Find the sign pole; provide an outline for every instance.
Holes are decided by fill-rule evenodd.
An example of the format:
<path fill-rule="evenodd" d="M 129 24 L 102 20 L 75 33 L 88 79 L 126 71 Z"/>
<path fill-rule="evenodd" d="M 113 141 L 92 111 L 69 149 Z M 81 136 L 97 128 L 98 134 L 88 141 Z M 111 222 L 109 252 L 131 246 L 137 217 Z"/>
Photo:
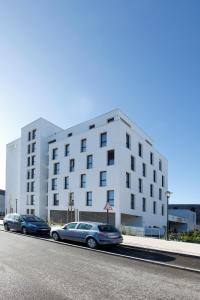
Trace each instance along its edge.
<path fill-rule="evenodd" d="M 109 224 L 109 210 L 107 208 L 107 224 Z"/>

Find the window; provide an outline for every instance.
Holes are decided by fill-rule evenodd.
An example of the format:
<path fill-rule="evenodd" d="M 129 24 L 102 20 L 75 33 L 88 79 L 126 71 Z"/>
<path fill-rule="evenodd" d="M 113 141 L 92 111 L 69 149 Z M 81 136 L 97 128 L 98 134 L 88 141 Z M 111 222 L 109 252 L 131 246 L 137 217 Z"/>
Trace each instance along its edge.
<path fill-rule="evenodd" d="M 109 150 L 107 153 L 107 164 L 110 165 L 114 165 L 114 158 L 115 160 L 114 150 Z"/>
<path fill-rule="evenodd" d="M 32 162 L 32 166 L 35 165 L 35 156 L 34 154 L 31 158 Z"/>
<path fill-rule="evenodd" d="M 86 206 L 92 206 L 92 192 L 87 192 L 86 195 Z"/>
<path fill-rule="evenodd" d="M 138 185 L 139 193 L 142 193 L 143 189 L 142 183 L 142 179 L 140 177 L 138 180 L 139 187 Z"/>
<path fill-rule="evenodd" d="M 91 169 L 93 166 L 93 155 L 88 155 L 87 158 L 87 169 Z"/>
<path fill-rule="evenodd" d="M 90 130 L 94 128 L 95 128 L 95 124 L 93 124 L 89 126 L 89 128 Z"/>
<path fill-rule="evenodd" d="M 80 186 L 81 188 L 85 188 L 86 186 L 86 174 L 81 174 L 81 181 Z"/>
<path fill-rule="evenodd" d="M 102 186 L 106 186 L 107 184 L 107 172 L 105 171 L 101 171 L 100 174 L 100 184 L 101 188 Z"/>
<path fill-rule="evenodd" d="M 153 165 L 154 163 L 154 156 L 152 152 L 150 152 L 150 164 Z"/>
<path fill-rule="evenodd" d="M 29 182 L 27 182 L 27 187 L 26 191 L 29 192 Z"/>
<path fill-rule="evenodd" d="M 164 204 L 162 204 L 161 211 L 162 216 L 164 216 Z"/>
<path fill-rule="evenodd" d="M 64 189 L 68 189 L 69 187 L 69 177 L 67 176 L 65 177 L 64 178 Z"/>
<path fill-rule="evenodd" d="M 114 190 L 111 190 L 107 191 L 107 202 L 112 206 L 114 206 Z"/>
<path fill-rule="evenodd" d="M 153 201 L 153 214 L 156 214 L 156 209 L 157 209 L 156 205 L 156 201 Z"/>
<path fill-rule="evenodd" d="M 70 159 L 70 162 L 69 171 L 72 172 L 75 170 L 75 159 Z"/>
<path fill-rule="evenodd" d="M 157 181 L 157 174 L 155 169 L 153 172 L 153 180 L 155 184 Z"/>
<path fill-rule="evenodd" d="M 36 130 L 35 128 L 32 132 L 32 139 L 34 140 L 36 137 Z"/>
<path fill-rule="evenodd" d="M 160 158 L 159 163 L 159 170 L 162 171 L 162 160 Z"/>
<path fill-rule="evenodd" d="M 142 165 L 142 172 L 144 177 L 146 177 L 146 164 L 144 162 Z"/>
<path fill-rule="evenodd" d="M 142 208 L 143 212 L 146 212 L 146 198 L 142 198 Z"/>
<path fill-rule="evenodd" d="M 65 147 L 65 156 L 69 156 L 69 149 L 70 145 L 68 144 L 66 144 Z"/>
<path fill-rule="evenodd" d="M 163 174 L 162 177 L 162 187 L 165 187 L 165 178 Z"/>
<path fill-rule="evenodd" d="M 154 188 L 153 184 L 150 184 L 150 197 L 153 197 L 154 195 Z"/>
<path fill-rule="evenodd" d="M 131 194 L 131 203 L 130 207 L 131 209 L 135 209 L 135 195 L 133 194 Z"/>
<path fill-rule="evenodd" d="M 129 150 L 131 146 L 130 136 L 127 132 L 126 135 L 126 146 Z"/>
<path fill-rule="evenodd" d="M 138 155 L 141 157 L 143 157 L 143 148 L 141 143 L 138 143 Z"/>
<path fill-rule="evenodd" d="M 107 146 L 107 132 L 103 132 L 105 133 L 101 133 L 100 138 L 100 147 L 103 147 Z"/>
<path fill-rule="evenodd" d="M 27 165 L 29 168 L 30 164 L 30 157 L 28 157 L 27 160 Z"/>
<path fill-rule="evenodd" d="M 162 200 L 162 190 L 163 189 L 159 188 L 159 200 Z"/>
<path fill-rule="evenodd" d="M 30 154 L 31 150 L 30 152 L 31 148 L 31 145 L 29 144 L 27 148 L 27 153 Z"/>
<path fill-rule="evenodd" d="M 57 190 L 57 178 L 53 178 L 52 181 L 52 190 Z"/>
<path fill-rule="evenodd" d="M 88 230 L 92 229 L 93 226 L 91 224 L 81 223 L 80 223 L 77 228 L 78 229 L 84 230 Z"/>
<path fill-rule="evenodd" d="M 27 209 L 26 212 L 27 215 L 29 215 L 29 209 Z"/>
<path fill-rule="evenodd" d="M 36 149 L 36 143 L 32 143 L 32 153 L 34 153 Z"/>
<path fill-rule="evenodd" d="M 82 139 L 81 142 L 81 152 L 86 152 L 86 139 Z"/>
<path fill-rule="evenodd" d="M 35 177 L 35 168 L 31 169 L 31 178 L 34 179 Z"/>
<path fill-rule="evenodd" d="M 59 204 L 58 193 L 54 193 L 56 194 L 53 194 L 53 204 L 54 206 L 58 206 Z"/>
<path fill-rule="evenodd" d="M 30 179 L 30 171 L 27 171 L 27 179 Z"/>
<path fill-rule="evenodd" d="M 126 187 L 129 188 L 130 188 L 130 173 L 126 172 Z"/>
<path fill-rule="evenodd" d="M 69 132 L 68 137 L 71 137 L 72 135 L 72 133 L 70 133 Z"/>
<path fill-rule="evenodd" d="M 31 139 L 31 132 L 28 132 L 28 141 L 32 140 Z"/>
<path fill-rule="evenodd" d="M 77 223 L 71 223 L 67 225 L 65 225 L 64 229 L 75 229 L 77 225 Z"/>
<path fill-rule="evenodd" d="M 54 148 L 53 150 L 52 148 L 52 160 L 56 160 L 58 156 L 58 148 Z"/>
<path fill-rule="evenodd" d="M 31 183 L 31 192 L 34 192 L 35 190 L 35 182 L 33 180 Z"/>
<path fill-rule="evenodd" d="M 31 195 L 31 200 L 30 205 L 35 205 L 35 195 Z"/>
<path fill-rule="evenodd" d="M 74 194 L 75 193 L 71 192 L 69 194 L 69 206 L 74 206 Z"/>
<path fill-rule="evenodd" d="M 134 171 L 135 171 L 135 157 L 133 156 L 131 156 L 131 170 Z"/>
<path fill-rule="evenodd" d="M 114 117 L 107 119 L 107 123 L 113 122 L 114 121 Z"/>
<path fill-rule="evenodd" d="M 30 213 L 31 215 L 35 215 L 35 209 L 30 209 Z"/>
<path fill-rule="evenodd" d="M 59 174 L 60 164 L 58 163 L 54 163 L 54 172 L 53 173 L 54 175 L 58 175 Z"/>

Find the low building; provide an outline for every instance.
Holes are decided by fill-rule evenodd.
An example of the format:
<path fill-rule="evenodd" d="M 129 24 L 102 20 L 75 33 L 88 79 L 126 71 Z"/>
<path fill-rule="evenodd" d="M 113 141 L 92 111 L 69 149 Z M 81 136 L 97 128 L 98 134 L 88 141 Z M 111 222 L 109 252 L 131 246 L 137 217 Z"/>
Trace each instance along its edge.
<path fill-rule="evenodd" d="M 4 216 L 5 214 L 5 190 L 1 190 L 0 188 L 0 216 Z"/>
<path fill-rule="evenodd" d="M 196 226 L 199 230 L 200 228 L 200 204 L 169 204 L 169 209 L 180 209 L 180 210 L 184 209 L 189 210 L 196 213 Z"/>
<path fill-rule="evenodd" d="M 194 212 L 188 209 L 178 209 L 170 208 L 168 211 L 169 217 L 168 215 L 169 221 L 169 230 L 173 232 L 188 232 L 196 229 L 196 212 Z"/>

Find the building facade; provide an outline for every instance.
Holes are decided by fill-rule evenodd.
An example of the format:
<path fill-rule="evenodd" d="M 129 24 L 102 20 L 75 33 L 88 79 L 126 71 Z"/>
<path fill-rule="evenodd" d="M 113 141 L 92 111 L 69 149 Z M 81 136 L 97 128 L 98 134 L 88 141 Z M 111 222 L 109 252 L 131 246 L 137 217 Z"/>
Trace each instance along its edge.
<path fill-rule="evenodd" d="M 109 222 L 118 225 L 146 227 L 150 226 L 161 227 L 166 226 L 167 201 L 165 194 L 168 183 L 168 168 L 166 159 L 154 148 L 152 140 L 119 110 L 114 110 L 108 113 L 68 129 L 64 130 L 42 119 L 36 121 L 23 128 L 21 138 L 7 146 L 7 182 L 6 187 L 8 191 L 6 201 L 7 212 L 11 207 L 14 211 L 18 210 L 22 213 L 34 213 L 42 217 L 47 217 L 54 222 L 62 223 L 72 220 L 106 221 L 107 215 L 104 207 L 108 201 L 112 209 L 109 213 Z M 15 174 L 18 174 L 19 183 L 14 180 Z"/>
<path fill-rule="evenodd" d="M 188 232 L 196 229 L 196 212 L 192 211 L 188 209 L 178 209 L 170 208 L 168 211 L 169 217 L 168 215 L 169 221 L 169 230 L 172 232 Z"/>
<path fill-rule="evenodd" d="M 0 216 L 4 216 L 5 214 L 5 190 L 1 190 L 0 188 Z"/>

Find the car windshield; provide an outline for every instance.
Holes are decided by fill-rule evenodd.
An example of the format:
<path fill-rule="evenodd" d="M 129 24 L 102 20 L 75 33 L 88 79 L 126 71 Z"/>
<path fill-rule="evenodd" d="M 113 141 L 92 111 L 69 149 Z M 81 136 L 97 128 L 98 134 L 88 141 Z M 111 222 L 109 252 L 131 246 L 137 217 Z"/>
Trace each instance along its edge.
<path fill-rule="evenodd" d="M 36 216 L 30 215 L 31 216 L 23 215 L 20 217 L 24 218 L 22 219 L 28 222 L 43 222 L 45 221 L 40 218 Z"/>
<path fill-rule="evenodd" d="M 100 232 L 118 232 L 118 231 L 114 226 L 110 225 L 99 225 L 98 228 Z"/>

